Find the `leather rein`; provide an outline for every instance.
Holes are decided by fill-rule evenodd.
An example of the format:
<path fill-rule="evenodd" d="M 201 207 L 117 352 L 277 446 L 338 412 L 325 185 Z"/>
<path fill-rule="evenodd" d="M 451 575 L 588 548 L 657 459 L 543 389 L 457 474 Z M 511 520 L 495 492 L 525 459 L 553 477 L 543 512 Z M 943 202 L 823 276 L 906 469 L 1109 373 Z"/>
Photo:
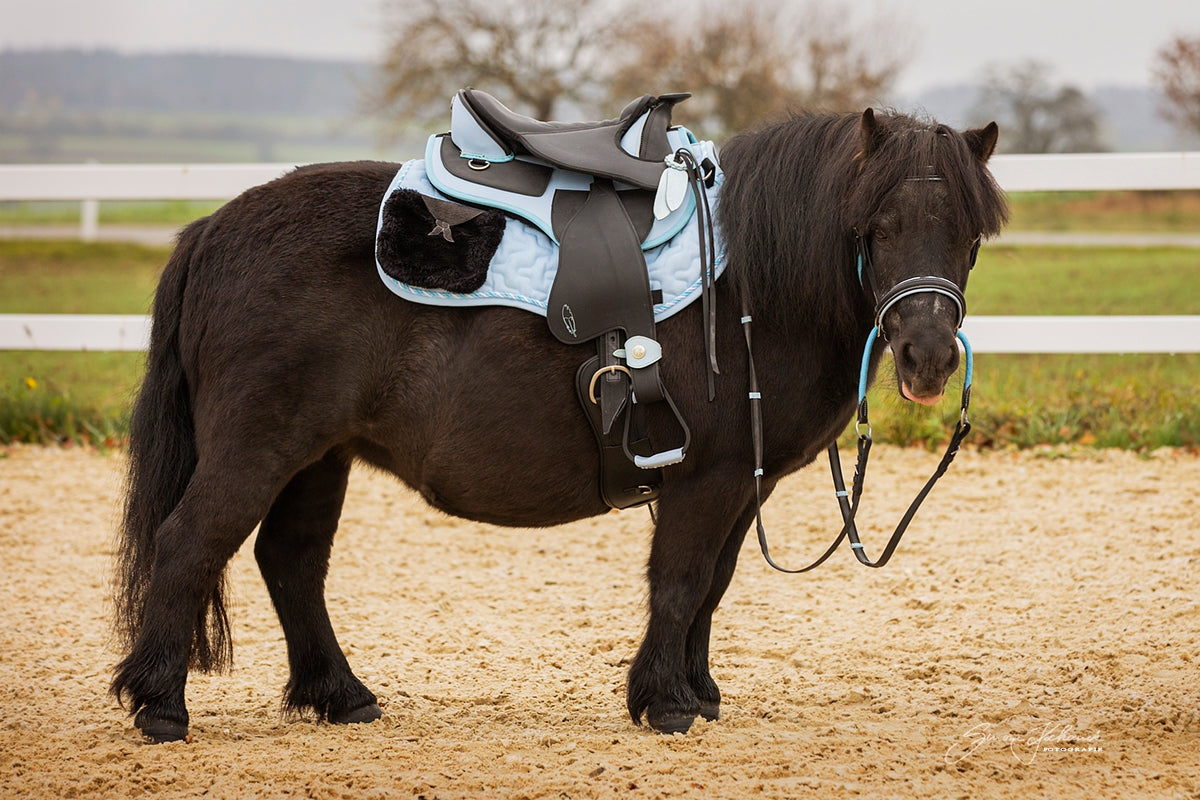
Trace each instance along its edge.
<path fill-rule="evenodd" d="M 967 309 L 963 292 L 954 282 L 935 276 L 914 277 L 901 281 L 881 297 L 877 290 L 867 242 L 855 231 L 858 276 L 861 285 L 865 273 L 876 301 L 875 324 L 868 336 L 863 353 L 859 379 L 857 419 L 855 426 L 857 437 L 857 460 L 850 491 L 846 489 L 836 439 L 828 449 L 828 457 L 839 508 L 844 524 L 832 544 L 816 561 L 802 568 L 788 569 L 777 564 L 770 555 L 762 519 L 763 444 L 761 400 L 752 353 L 751 316 L 745 303 L 741 320 L 748 352 L 752 434 L 755 460 L 756 526 L 760 548 L 767 563 L 776 570 L 791 574 L 807 572 L 824 563 L 846 538 L 859 562 L 868 567 L 880 568 L 888 562 L 920 506 L 957 455 L 961 443 L 971 429 L 967 413 L 970 400 L 973 362 L 971 345 L 960 329 Z M 956 338 L 964 345 L 966 363 L 959 418 L 946 450 L 936 469 L 909 506 L 878 558 L 873 560 L 867 556 L 855 523 L 861 500 L 872 439 L 866 395 L 870 356 L 879 336 L 888 339 L 882 323 L 886 314 L 900 299 L 921 293 L 935 293 L 949 297 L 957 306 Z M 974 267 L 979 245 L 978 239 L 970 252 L 970 266 Z"/>

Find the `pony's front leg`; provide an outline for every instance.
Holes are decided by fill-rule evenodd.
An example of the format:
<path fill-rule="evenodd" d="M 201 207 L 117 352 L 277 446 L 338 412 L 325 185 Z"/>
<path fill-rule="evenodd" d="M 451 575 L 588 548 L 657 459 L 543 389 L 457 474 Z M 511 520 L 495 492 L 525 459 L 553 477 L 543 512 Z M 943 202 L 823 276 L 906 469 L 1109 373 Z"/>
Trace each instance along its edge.
<path fill-rule="evenodd" d="M 708 594 L 694 618 L 687 635 L 685 650 L 685 666 L 688 682 L 699 699 L 699 714 L 708 721 L 719 719 L 721 695 L 716 683 L 711 676 L 709 665 L 709 648 L 712 617 L 730 583 L 735 570 L 740 549 L 747 532 L 755 517 L 756 506 L 751 503 L 734 524 L 718 556 Z"/>
<path fill-rule="evenodd" d="M 628 674 L 627 705 L 633 721 L 640 724 L 643 714 L 653 729 L 665 733 L 685 733 L 702 710 L 712 713 L 719 703 L 719 694 L 707 670 L 707 663 L 697 665 L 697 657 L 707 662 L 708 619 L 730 578 L 718 567 L 745 504 L 734 479 L 724 482 L 712 471 L 701 480 L 697 478 L 670 487 L 661 497 L 648 566 L 650 614 L 646 634 Z M 714 582 L 720 586 L 713 601 Z M 694 626 L 699 614 L 702 624 Z M 731 576 L 732 563 L 726 568 Z"/>

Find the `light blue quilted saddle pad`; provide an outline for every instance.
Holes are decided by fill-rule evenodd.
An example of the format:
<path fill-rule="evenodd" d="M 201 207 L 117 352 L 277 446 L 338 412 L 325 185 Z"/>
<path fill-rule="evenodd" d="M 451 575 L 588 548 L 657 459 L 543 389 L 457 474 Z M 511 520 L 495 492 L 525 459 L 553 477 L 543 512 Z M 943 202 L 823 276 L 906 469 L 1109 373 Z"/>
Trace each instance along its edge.
<path fill-rule="evenodd" d="M 377 264 L 379 274 L 385 285 L 398 296 L 419 303 L 444 306 L 503 305 L 527 310 L 545 317 L 548 299 L 558 264 L 558 246 L 542 229 L 509 216 L 501 242 L 491 262 L 486 280 L 478 290 L 470 293 L 457 293 L 408 285 L 392 278 Z M 700 296 L 701 284 L 700 236 L 696 214 L 692 212 L 668 240 L 644 251 L 651 289 L 661 292 L 661 301 L 654 306 L 655 322 L 668 318 Z M 414 160 L 402 164 L 381 202 L 377 226 L 382 226 L 384 206 L 392 193 L 401 189 L 414 190 L 425 195 L 453 202 L 458 201 L 439 192 L 429 180 L 425 160 Z M 711 186 L 706 192 L 713 211 L 715 246 L 715 276 L 724 271 L 725 257 L 719 229 L 715 222 L 723 175 L 718 167 Z M 716 165 L 717 159 L 712 142 L 693 142 L 686 145 L 700 164 L 706 159 Z M 689 195 L 688 204 L 694 212 L 694 203 Z"/>

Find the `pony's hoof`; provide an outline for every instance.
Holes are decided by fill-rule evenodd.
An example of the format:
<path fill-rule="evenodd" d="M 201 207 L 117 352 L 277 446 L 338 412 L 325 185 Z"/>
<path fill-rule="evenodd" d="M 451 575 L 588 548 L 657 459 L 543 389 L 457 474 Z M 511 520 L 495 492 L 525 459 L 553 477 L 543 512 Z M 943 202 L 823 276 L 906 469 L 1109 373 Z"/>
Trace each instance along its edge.
<path fill-rule="evenodd" d="M 367 723 L 374 722 L 382 717 L 382 711 L 380 707 L 377 703 L 372 703 L 339 715 L 330 717 L 330 722 L 336 724 L 344 724 Z"/>
<path fill-rule="evenodd" d="M 720 701 L 701 701 L 699 715 L 707 721 L 715 721 L 719 719 L 720 713 Z"/>
<path fill-rule="evenodd" d="M 656 732 L 664 734 L 686 734 L 695 720 L 695 715 L 677 712 L 662 714 L 647 714 L 647 721 Z"/>
<path fill-rule="evenodd" d="M 146 715 L 139 713 L 135 719 L 135 725 L 143 736 L 155 744 L 186 740 L 188 736 L 188 727 L 186 723 Z"/>

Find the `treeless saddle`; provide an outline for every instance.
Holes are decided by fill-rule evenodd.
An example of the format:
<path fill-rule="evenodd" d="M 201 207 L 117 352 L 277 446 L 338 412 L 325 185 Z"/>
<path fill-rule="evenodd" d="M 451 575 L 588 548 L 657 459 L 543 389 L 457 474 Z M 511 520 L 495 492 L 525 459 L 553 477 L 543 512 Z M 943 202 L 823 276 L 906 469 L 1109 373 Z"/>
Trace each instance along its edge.
<path fill-rule="evenodd" d="M 691 433 L 661 380 L 658 365 L 664 353 L 655 338 L 655 302 L 644 252 L 666 244 L 696 217 L 700 240 L 702 300 L 711 308 L 715 247 L 706 189 L 717 176 L 717 164 L 707 157 L 699 164 L 690 148 L 697 142 L 686 129 L 670 126 L 671 109 L 688 94 L 646 95 L 627 105 L 616 119 L 597 122 L 543 122 L 514 113 L 489 94 L 465 88 L 452 99 L 450 132 L 430 137 L 424 167 L 428 181 L 444 198 L 435 200 L 415 192 L 386 202 L 423 203 L 434 224 L 428 236 L 484 242 L 497 238 L 494 210 L 523 219 L 543 232 L 557 246 L 557 266 L 544 311 L 550 332 L 567 345 L 596 341 L 597 355 L 586 360 L 575 376 L 577 392 L 596 433 L 602 460 L 601 494 L 611 507 L 623 508 L 654 500 L 661 484 L 661 468 L 684 460 Z M 657 402 L 667 403 L 677 423 L 677 431 L 647 431 L 642 408 Z M 428 266 L 415 285 L 464 293 L 479 287 L 475 277 L 430 278 Z M 385 242 L 387 206 L 384 202 L 377 258 L 385 270 L 385 251 L 410 251 Z M 470 204 L 456 207 L 444 197 Z M 706 344 L 712 326 L 706 323 Z"/>

